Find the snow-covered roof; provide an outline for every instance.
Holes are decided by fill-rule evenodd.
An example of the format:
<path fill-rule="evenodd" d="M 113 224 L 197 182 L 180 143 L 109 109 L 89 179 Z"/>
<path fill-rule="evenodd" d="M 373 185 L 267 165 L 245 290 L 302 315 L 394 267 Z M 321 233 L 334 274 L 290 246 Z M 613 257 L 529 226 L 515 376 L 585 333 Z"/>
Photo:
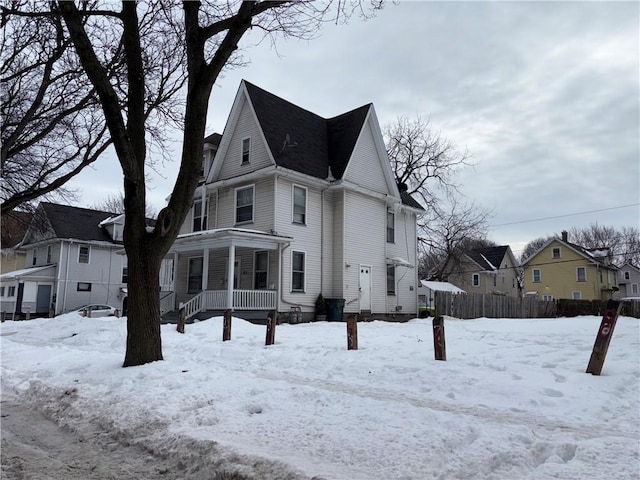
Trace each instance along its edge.
<path fill-rule="evenodd" d="M 4 281 L 23 277 L 35 274 L 45 270 L 50 269 L 56 267 L 53 265 L 45 265 L 47 266 L 32 267 L 13 271 L 7 272 L 1 275 L 0 276 L 0 281 Z"/>
<path fill-rule="evenodd" d="M 430 289 L 434 291 L 446 291 L 456 293 L 466 293 L 465 291 L 448 282 L 432 281 L 420 280 L 421 284 L 425 287 Z"/>

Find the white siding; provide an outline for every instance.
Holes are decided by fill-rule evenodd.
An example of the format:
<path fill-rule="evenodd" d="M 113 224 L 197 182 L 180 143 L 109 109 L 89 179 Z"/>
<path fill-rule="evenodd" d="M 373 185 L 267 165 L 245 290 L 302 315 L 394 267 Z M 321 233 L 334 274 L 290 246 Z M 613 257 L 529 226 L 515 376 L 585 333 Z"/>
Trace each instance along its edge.
<path fill-rule="evenodd" d="M 391 258 L 398 257 L 408 261 L 415 267 L 409 268 L 400 266 L 396 267 L 396 296 L 393 298 L 389 297 L 390 302 L 387 306 L 387 313 L 394 313 L 396 305 L 403 307 L 400 313 L 411 314 L 417 314 L 417 291 L 418 283 L 416 258 L 417 246 L 417 235 L 415 214 L 404 210 L 399 210 L 395 216 L 395 243 L 387 243 L 387 257 Z"/>
<path fill-rule="evenodd" d="M 218 192 L 218 202 L 217 223 L 216 228 L 228 228 L 236 226 L 240 228 L 256 229 L 268 232 L 274 228 L 273 193 L 273 179 L 270 177 L 263 180 L 221 188 Z M 237 188 L 241 188 L 249 185 L 254 185 L 254 201 L 253 222 L 236 225 L 235 220 L 235 192 Z"/>
<path fill-rule="evenodd" d="M 221 169 L 217 179 L 228 179 L 249 173 L 265 167 L 272 164 L 267 152 L 267 147 L 264 142 L 258 126 L 246 99 L 244 97 L 238 121 L 234 126 L 228 149 L 224 158 L 216 160 L 223 162 L 220 167 Z M 242 165 L 242 141 L 246 138 L 251 138 L 250 159 L 250 163 L 246 165 Z"/>
<path fill-rule="evenodd" d="M 386 182 L 381 162 L 386 161 L 386 157 L 381 159 L 378 151 L 375 145 L 373 131 L 372 133 L 370 122 L 367 122 L 364 127 L 345 173 L 344 179 L 376 192 L 388 194 L 389 188 Z"/>

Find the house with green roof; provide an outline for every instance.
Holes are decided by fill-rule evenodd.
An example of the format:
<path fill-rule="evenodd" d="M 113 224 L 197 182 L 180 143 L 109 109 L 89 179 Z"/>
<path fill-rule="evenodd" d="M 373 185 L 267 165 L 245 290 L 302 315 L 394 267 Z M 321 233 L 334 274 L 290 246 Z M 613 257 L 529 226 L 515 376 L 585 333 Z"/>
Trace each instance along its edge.
<path fill-rule="evenodd" d="M 312 319 L 317 295 L 337 301 L 344 313 L 357 313 L 382 317 L 415 316 L 417 312 L 417 217 L 425 211 L 394 179 L 373 104 L 368 104 L 331 118 L 324 118 L 289 102 L 246 81 L 241 81 L 222 136 L 209 136 L 205 142 L 204 177 L 196 192 L 192 209 L 165 261 L 173 264 L 175 297 L 169 300 L 177 306 L 182 303 L 191 315 L 198 310 L 234 310 L 234 315 L 275 310 L 282 316 L 295 311 L 295 318 Z"/>

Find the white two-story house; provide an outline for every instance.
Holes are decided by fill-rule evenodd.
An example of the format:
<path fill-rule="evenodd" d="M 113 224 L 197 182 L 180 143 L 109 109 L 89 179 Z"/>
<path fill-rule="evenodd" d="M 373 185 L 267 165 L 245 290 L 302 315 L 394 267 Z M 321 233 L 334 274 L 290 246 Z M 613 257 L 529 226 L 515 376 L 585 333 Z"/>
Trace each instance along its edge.
<path fill-rule="evenodd" d="M 189 314 L 199 310 L 232 310 L 236 313 L 275 310 L 283 317 L 293 311 L 301 312 L 304 319 L 313 319 L 315 301 L 319 294 L 342 303 L 343 312 L 367 314 L 374 318 L 414 318 L 417 313 L 417 218 L 424 210 L 407 192 L 398 187 L 390 166 L 374 107 L 369 104 L 327 120 L 245 81 L 241 81 L 223 134 L 206 137 L 203 180 L 197 190 L 192 209 L 165 261 L 174 264 L 175 304 L 184 303 Z"/>
<path fill-rule="evenodd" d="M 100 211 L 50 203 L 41 202 L 35 212 L 20 246 L 27 258 L 23 268 L 0 274 L 0 310 L 14 318 L 23 318 L 28 314 L 35 316 L 50 316 L 77 309 L 85 304 L 108 304 L 122 311 L 126 297 L 127 269 L 127 259 L 123 252 L 122 235 L 125 216 Z"/>

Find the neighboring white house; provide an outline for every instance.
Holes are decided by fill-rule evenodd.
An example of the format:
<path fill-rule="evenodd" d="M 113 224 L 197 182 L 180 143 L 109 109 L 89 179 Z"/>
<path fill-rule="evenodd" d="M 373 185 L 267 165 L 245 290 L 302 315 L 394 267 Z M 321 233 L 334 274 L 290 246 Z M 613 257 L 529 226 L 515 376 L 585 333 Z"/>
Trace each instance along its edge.
<path fill-rule="evenodd" d="M 493 294 L 516 297 L 520 295 L 518 276 L 518 264 L 509 245 L 473 249 L 465 251 L 456 269 L 448 275 L 447 280 L 468 293 Z"/>
<path fill-rule="evenodd" d="M 621 298 L 636 297 L 640 297 L 640 268 L 637 267 L 629 263 L 625 263 L 620 268 L 618 279 L 618 285 L 620 290 L 619 294 Z"/>
<path fill-rule="evenodd" d="M 437 291 L 457 293 L 465 293 L 465 291 L 448 282 L 420 280 L 420 284 L 418 291 L 418 300 L 420 306 L 432 309 L 435 308 L 435 292 Z"/>
<path fill-rule="evenodd" d="M 0 309 L 4 312 L 20 316 L 28 313 L 39 316 L 62 313 L 76 309 L 86 304 L 107 304 L 122 309 L 127 277 L 127 259 L 123 253 L 122 236 L 125 217 L 111 213 L 43 202 L 37 208 L 22 243 L 22 248 L 26 253 L 26 264 L 20 270 L 4 273 L 0 277 Z"/>
<path fill-rule="evenodd" d="M 369 104 L 330 119 L 321 117 L 242 80 L 233 105 L 223 135 L 207 137 L 203 172 L 208 172 L 196 193 L 193 207 L 166 260 L 174 262 L 176 302 L 187 302 L 189 314 L 198 309 L 246 311 L 278 310 L 282 315 L 299 308 L 304 318 L 312 319 L 315 300 L 319 294 L 344 304 L 344 313 L 364 313 L 382 317 L 403 315 L 415 316 L 417 312 L 417 242 L 416 219 L 424 209 L 395 182 L 373 105 Z"/>

